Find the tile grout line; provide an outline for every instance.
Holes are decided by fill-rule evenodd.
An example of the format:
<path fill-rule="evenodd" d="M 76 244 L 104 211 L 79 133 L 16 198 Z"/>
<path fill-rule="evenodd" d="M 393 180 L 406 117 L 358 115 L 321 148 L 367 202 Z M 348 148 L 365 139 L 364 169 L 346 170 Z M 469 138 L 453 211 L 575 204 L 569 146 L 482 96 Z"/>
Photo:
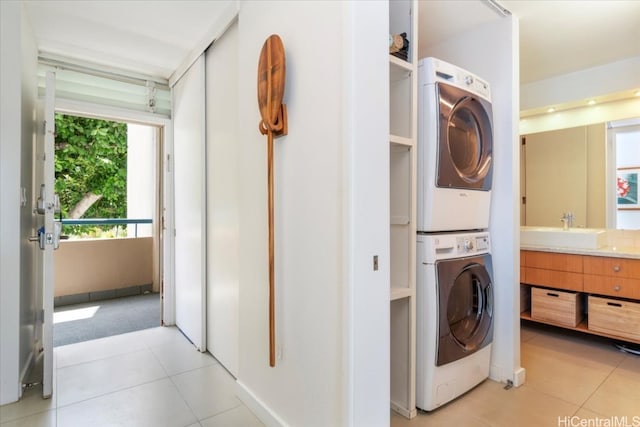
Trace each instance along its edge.
<path fill-rule="evenodd" d="M 620 366 L 626 359 L 628 355 L 624 354 L 617 365 L 614 367 L 600 383 L 595 389 L 592 393 L 589 394 L 589 395 L 580 406 L 581 407 L 577 410 L 583 409 L 587 410 L 591 412 L 595 412 L 588 408 L 583 407 L 603 385 L 613 374 Z M 600 414 L 598 415 L 602 415 L 604 414 Z"/>

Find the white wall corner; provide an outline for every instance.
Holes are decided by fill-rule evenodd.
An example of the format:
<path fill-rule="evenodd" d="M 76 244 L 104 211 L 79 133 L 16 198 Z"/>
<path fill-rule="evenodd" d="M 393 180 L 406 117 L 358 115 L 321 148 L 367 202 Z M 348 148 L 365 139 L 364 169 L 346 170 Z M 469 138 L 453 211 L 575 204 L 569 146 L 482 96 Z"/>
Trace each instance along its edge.
<path fill-rule="evenodd" d="M 344 9 L 343 59 L 344 63 L 343 102 L 345 161 L 345 187 L 349 189 L 345 219 L 345 236 L 349 237 L 345 245 L 345 267 L 348 271 L 343 330 L 345 334 L 345 390 L 343 422 L 344 426 L 388 426 L 390 421 L 390 314 L 389 294 L 390 286 L 389 195 L 389 96 L 388 53 L 380 48 L 388 38 L 389 15 L 388 2 L 371 1 L 345 2 Z M 371 257 L 376 253 L 382 261 L 380 271 L 372 271 Z"/>
<path fill-rule="evenodd" d="M 220 15 L 212 25 L 208 32 L 185 57 L 182 62 L 169 78 L 169 86 L 173 87 L 177 82 L 189 69 L 193 64 L 207 49 L 218 38 L 222 36 L 233 23 L 237 20 L 240 7 L 240 0 L 227 0 L 228 4 L 224 11 Z"/>
<path fill-rule="evenodd" d="M 287 427 L 288 425 L 273 411 L 248 388 L 245 384 L 238 380 L 236 383 L 238 387 L 237 392 L 238 397 L 265 426 L 270 427 Z"/>

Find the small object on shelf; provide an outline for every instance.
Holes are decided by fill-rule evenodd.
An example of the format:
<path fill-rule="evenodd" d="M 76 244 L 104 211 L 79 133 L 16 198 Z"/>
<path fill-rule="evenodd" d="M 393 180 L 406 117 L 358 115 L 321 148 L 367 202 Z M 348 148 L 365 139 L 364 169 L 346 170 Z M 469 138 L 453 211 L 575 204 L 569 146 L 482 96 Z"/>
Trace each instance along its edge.
<path fill-rule="evenodd" d="M 389 53 L 408 62 L 409 41 L 406 33 L 402 33 L 397 35 L 390 35 L 389 40 Z"/>

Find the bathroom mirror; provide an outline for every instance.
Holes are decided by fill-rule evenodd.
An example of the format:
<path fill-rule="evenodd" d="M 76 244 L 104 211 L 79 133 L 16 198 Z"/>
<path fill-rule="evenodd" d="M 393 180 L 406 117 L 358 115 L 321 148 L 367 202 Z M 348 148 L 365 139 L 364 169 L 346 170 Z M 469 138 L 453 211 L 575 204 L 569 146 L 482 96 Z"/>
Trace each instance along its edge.
<path fill-rule="evenodd" d="M 601 123 L 530 134 L 521 136 L 521 225 L 535 226 L 562 227 L 563 213 L 573 213 L 573 227 L 601 228 L 640 229 L 640 206 L 637 179 L 640 172 L 640 119 L 615 122 Z"/>

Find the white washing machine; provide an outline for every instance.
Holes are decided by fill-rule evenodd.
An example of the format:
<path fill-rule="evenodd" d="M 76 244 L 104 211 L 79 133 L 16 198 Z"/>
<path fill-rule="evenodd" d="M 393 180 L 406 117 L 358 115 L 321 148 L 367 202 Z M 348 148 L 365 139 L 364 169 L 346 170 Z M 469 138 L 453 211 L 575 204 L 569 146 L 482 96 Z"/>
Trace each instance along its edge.
<path fill-rule="evenodd" d="M 428 411 L 436 409 L 471 389 L 489 376 L 491 345 L 493 334 L 493 278 L 489 232 L 455 232 L 438 234 L 418 234 L 417 239 L 417 300 L 416 407 Z"/>
<path fill-rule="evenodd" d="M 426 58 L 419 61 L 418 128 L 418 231 L 435 232 L 443 231 L 485 229 L 489 227 L 490 196 L 492 181 L 493 125 L 490 86 L 486 81 L 458 67 L 434 58 Z"/>

